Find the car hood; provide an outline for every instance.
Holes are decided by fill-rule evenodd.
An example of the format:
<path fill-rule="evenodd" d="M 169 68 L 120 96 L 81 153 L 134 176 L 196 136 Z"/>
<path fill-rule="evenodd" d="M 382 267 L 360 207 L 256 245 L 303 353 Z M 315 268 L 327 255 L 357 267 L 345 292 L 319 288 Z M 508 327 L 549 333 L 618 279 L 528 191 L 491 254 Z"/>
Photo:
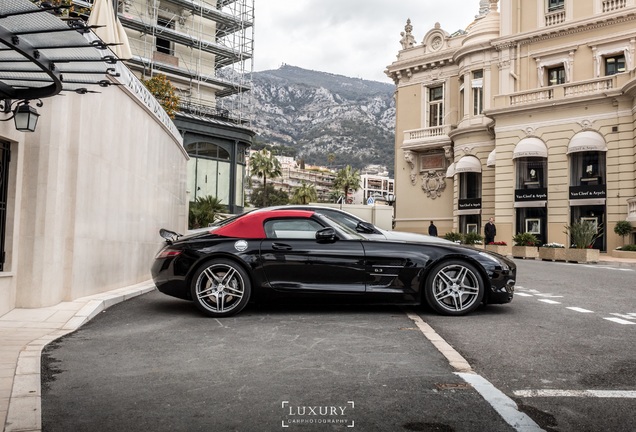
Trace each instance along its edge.
<path fill-rule="evenodd" d="M 449 245 L 453 245 L 457 246 L 457 243 L 438 237 L 408 232 L 394 231 L 380 230 L 384 236 L 387 240 L 396 241 L 412 242 L 442 244 Z"/>

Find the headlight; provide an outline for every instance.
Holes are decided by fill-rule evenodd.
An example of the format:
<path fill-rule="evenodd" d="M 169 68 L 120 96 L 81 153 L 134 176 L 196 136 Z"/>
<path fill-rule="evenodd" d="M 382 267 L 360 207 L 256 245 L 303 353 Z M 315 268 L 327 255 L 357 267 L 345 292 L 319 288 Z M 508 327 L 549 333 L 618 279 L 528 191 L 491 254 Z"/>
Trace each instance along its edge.
<path fill-rule="evenodd" d="M 484 257 L 501 266 L 503 270 L 509 270 L 509 267 L 504 261 L 500 260 L 494 256 L 489 254 L 485 252 L 479 252 L 479 256 L 480 255 Z"/>

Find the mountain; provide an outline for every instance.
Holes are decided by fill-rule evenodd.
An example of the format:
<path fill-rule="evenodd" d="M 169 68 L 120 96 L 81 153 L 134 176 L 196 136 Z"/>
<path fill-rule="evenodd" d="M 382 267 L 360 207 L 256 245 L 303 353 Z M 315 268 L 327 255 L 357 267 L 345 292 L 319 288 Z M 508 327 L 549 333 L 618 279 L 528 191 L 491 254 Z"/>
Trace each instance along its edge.
<path fill-rule="evenodd" d="M 307 163 L 340 168 L 348 164 L 359 170 L 370 164 L 384 165 L 392 174 L 394 167 L 394 132 L 395 124 L 394 85 L 304 69 L 283 64 L 279 69 L 253 73 L 254 120 L 251 127 L 257 132 L 255 148 L 265 145 L 280 146 L 277 153 L 302 159 Z"/>

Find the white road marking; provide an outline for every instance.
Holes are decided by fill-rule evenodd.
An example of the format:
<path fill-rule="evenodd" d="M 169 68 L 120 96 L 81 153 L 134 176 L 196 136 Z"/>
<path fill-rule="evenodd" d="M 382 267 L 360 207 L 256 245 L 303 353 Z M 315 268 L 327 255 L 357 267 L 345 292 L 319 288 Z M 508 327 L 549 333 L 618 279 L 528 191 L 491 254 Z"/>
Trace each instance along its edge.
<path fill-rule="evenodd" d="M 537 296 L 553 298 L 563 298 L 564 296 L 559 295 L 547 294 L 538 293 Z"/>
<path fill-rule="evenodd" d="M 566 309 L 572 310 L 577 312 L 586 313 L 592 313 L 594 312 L 586 309 L 585 309 L 577 307 L 566 307 Z"/>
<path fill-rule="evenodd" d="M 636 322 L 635 322 L 624 320 L 620 318 L 610 318 L 604 317 L 604 319 L 610 321 L 615 322 L 620 324 L 629 325 L 636 325 Z"/>
<path fill-rule="evenodd" d="M 617 317 L 629 320 L 636 320 L 636 314 L 632 313 L 624 314 L 614 313 L 610 313 L 610 315 L 617 316 Z"/>
<path fill-rule="evenodd" d="M 500 415 L 504 420 L 513 427 L 515 431 L 524 432 L 545 432 L 531 418 L 524 413 L 518 410 L 516 403 L 484 378 L 473 372 L 472 368 L 468 362 L 429 325 L 418 315 L 411 312 L 407 312 L 407 316 L 414 321 L 417 326 L 424 335 L 440 352 L 449 362 L 449 364 L 459 372 L 454 372 L 474 388 Z"/>
<path fill-rule="evenodd" d="M 636 391 L 606 390 L 564 390 L 546 389 L 544 390 L 523 390 L 513 391 L 513 395 L 520 397 L 575 397 L 598 398 L 624 398 L 631 399 L 636 398 Z"/>
<path fill-rule="evenodd" d="M 527 297 L 534 297 L 532 296 L 534 295 L 525 293 L 517 292 L 515 294 L 516 296 Z"/>
<path fill-rule="evenodd" d="M 559 302 L 547 299 L 540 299 L 537 301 L 543 302 L 549 304 L 562 304 Z"/>
<path fill-rule="evenodd" d="M 462 373 L 456 372 L 456 375 L 462 377 L 465 381 L 473 386 L 481 395 L 499 414 L 503 419 L 517 431 L 530 432 L 539 431 L 543 431 L 538 424 L 534 422 L 531 418 L 524 413 L 519 411 L 516 403 L 502 392 L 495 387 L 488 381 L 479 375 L 472 373 Z"/>

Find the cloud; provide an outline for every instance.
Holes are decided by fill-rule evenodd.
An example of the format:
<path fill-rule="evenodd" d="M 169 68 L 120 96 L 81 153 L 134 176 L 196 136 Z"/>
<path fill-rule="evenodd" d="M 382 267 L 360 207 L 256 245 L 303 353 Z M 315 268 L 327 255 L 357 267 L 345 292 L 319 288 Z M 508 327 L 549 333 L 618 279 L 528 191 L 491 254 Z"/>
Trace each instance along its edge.
<path fill-rule="evenodd" d="M 395 60 L 400 47 L 400 33 L 404 28 L 407 18 L 411 19 L 417 44 L 421 43 L 424 36 L 438 21 L 444 30 L 451 33 L 470 24 L 479 10 L 479 0 L 446 0 L 442 2 L 426 0 L 258 0 L 255 6 L 254 70 L 276 69 L 283 63 L 309 69 L 379 81 L 390 82 L 382 71 Z"/>

